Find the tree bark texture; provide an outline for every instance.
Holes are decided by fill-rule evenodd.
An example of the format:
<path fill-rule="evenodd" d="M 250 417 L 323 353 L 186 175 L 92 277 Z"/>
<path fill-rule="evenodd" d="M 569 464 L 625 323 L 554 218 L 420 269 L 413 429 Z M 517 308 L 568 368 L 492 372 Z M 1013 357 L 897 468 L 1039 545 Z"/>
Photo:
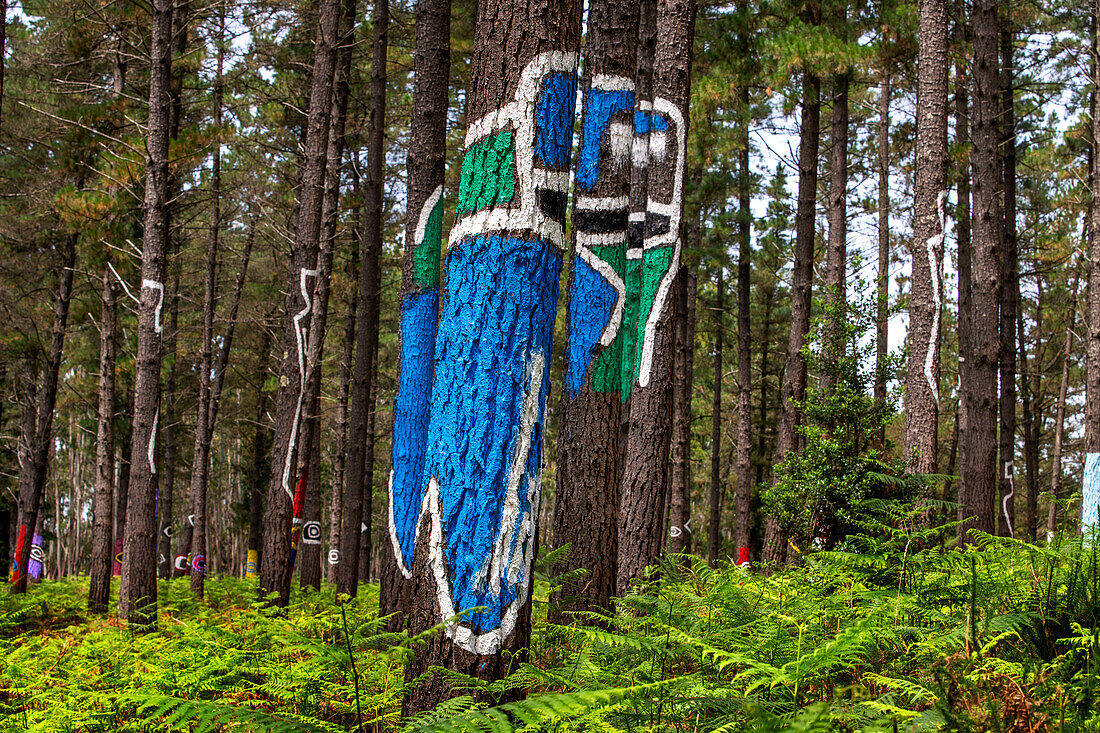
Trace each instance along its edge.
<path fill-rule="evenodd" d="M 326 559 L 325 576 L 327 583 L 336 584 L 339 564 L 339 551 L 342 522 L 347 450 L 348 446 L 348 404 L 356 335 L 356 323 L 358 303 L 358 286 L 349 289 L 340 373 L 340 383 L 336 407 L 336 433 L 334 439 L 332 493 L 330 499 L 329 549 Z M 357 274 L 359 269 L 359 255 L 357 246 L 353 246 L 350 269 L 350 273 Z"/>
<path fill-rule="evenodd" d="M 846 302 L 848 153 L 849 137 L 849 98 L 850 76 L 847 72 L 834 77 L 830 128 L 829 177 L 826 212 L 827 224 L 825 299 L 831 306 L 825 331 L 825 355 L 832 369 L 826 369 L 820 378 L 822 386 L 828 388 L 835 386 L 845 348 L 844 320 L 847 308 Z M 843 24 L 847 12 L 842 10 L 839 21 Z"/>
<path fill-rule="evenodd" d="M 299 206 L 291 252 L 286 293 L 281 365 L 276 402 L 275 433 L 272 447 L 271 476 L 267 492 L 264 521 L 263 549 L 260 567 L 260 594 L 276 593 L 275 604 L 285 606 L 289 600 L 291 568 L 291 514 L 296 462 L 303 412 L 309 405 L 305 403 L 308 333 L 318 270 L 322 213 L 336 56 L 339 37 L 340 0 L 321 0 L 318 7 L 318 25 L 314 48 L 311 85 L 304 147 L 303 166 L 298 194 Z"/>
<path fill-rule="evenodd" d="M 682 268 L 677 290 L 678 303 L 674 379 L 673 429 L 670 462 L 671 466 L 668 552 L 681 553 L 691 551 L 692 531 L 690 527 L 691 513 L 691 436 L 693 377 L 697 282 L 694 267 Z"/>
<path fill-rule="evenodd" d="M 620 484 L 622 474 L 621 405 L 629 396 L 633 380 L 623 368 L 624 349 L 633 347 L 637 326 L 626 317 L 628 269 L 640 265 L 640 256 L 628 261 L 627 242 L 631 179 L 630 154 L 633 146 L 639 5 L 635 0 L 600 0 L 590 5 L 582 88 L 582 119 L 574 207 L 567 308 L 566 384 L 561 396 L 557 488 L 552 534 L 552 547 L 570 546 L 568 559 L 554 565 L 553 575 L 584 567 L 589 575 L 564 583 L 556 599 L 555 620 L 570 623 L 569 611 L 609 610 L 616 583 Z"/>
<path fill-rule="evenodd" d="M 723 488 L 721 478 L 722 395 L 724 345 L 725 284 L 724 269 L 720 265 L 717 277 L 714 316 L 714 347 L 710 463 L 708 549 L 707 556 L 708 562 L 712 567 L 716 566 L 721 542 L 721 516 Z"/>
<path fill-rule="evenodd" d="M 448 241 L 446 297 L 442 304 L 435 354 L 436 365 L 424 469 L 427 484 L 414 561 L 410 632 L 417 634 L 444 622 L 444 631 L 431 636 L 405 674 L 411 682 L 434 665 L 489 680 L 505 675 L 517 653 L 526 647 L 530 633 L 530 594 L 541 479 L 543 416 L 549 386 L 551 346 L 564 242 L 581 11 L 578 0 L 490 0 L 479 5 L 469 104 L 469 116 L 455 222 Z M 405 699 L 405 713 L 429 709 L 453 693 L 447 679 L 435 673 L 411 688 Z"/>
<path fill-rule="evenodd" d="M 434 366 L 433 355 L 439 307 L 443 214 L 443 187 L 446 168 L 446 136 L 450 66 L 450 0 L 417 0 L 416 11 L 415 81 L 411 125 L 411 139 L 407 156 L 408 194 L 405 246 L 400 293 L 400 359 L 395 403 L 391 474 L 389 478 L 384 547 L 380 555 L 380 615 L 398 614 L 390 625 L 392 629 L 404 626 L 409 605 L 416 529 L 423 500 L 423 471 Z"/>
<path fill-rule="evenodd" d="M 249 525 L 245 570 L 246 578 L 258 578 L 262 545 L 262 528 L 265 491 L 270 474 L 270 451 L 271 431 L 266 416 L 267 397 L 262 388 L 266 380 L 267 370 L 273 339 L 268 323 L 270 319 L 265 319 L 262 324 L 262 337 L 258 365 L 256 402 L 251 451 L 251 459 L 248 477 L 248 497 Z"/>
<path fill-rule="evenodd" d="M 977 0 L 974 4 L 973 22 L 974 34 L 973 76 L 975 89 L 972 138 L 973 226 L 970 352 L 963 363 L 961 387 L 966 410 L 965 425 L 960 444 L 959 537 L 964 541 L 970 528 L 992 533 L 995 528 L 994 501 L 996 494 L 997 371 L 999 354 L 998 309 L 1002 276 L 1000 246 L 1003 223 L 999 150 L 1001 135 L 999 120 L 999 36 L 996 0 Z"/>
<path fill-rule="evenodd" d="M 933 474 L 937 470 L 941 324 L 943 296 L 942 267 L 946 221 L 948 151 L 947 146 L 947 98 L 948 76 L 947 36 L 947 0 L 921 0 L 919 8 L 918 81 L 916 156 L 911 292 L 909 300 L 909 356 L 906 376 L 904 457 L 911 472 Z"/>
<path fill-rule="evenodd" d="M 1051 457 L 1051 500 L 1049 504 L 1046 530 L 1048 543 L 1053 536 L 1056 528 L 1057 510 L 1057 500 L 1062 499 L 1062 468 L 1069 375 L 1072 360 L 1074 331 L 1078 306 L 1079 279 L 1075 276 L 1070 305 L 1066 320 L 1067 324 L 1064 348 L 1061 357 L 1061 371 L 1054 426 L 1054 439 Z M 1080 265 L 1076 267 L 1078 274 Z"/>
<path fill-rule="evenodd" d="M 360 238 L 359 308 L 357 313 L 356 360 L 354 372 L 350 429 L 350 447 L 346 472 L 340 554 L 343 560 L 338 569 L 337 591 L 354 597 L 357 593 L 360 576 L 360 560 L 364 549 L 369 550 L 372 527 L 366 523 L 370 520 L 373 495 L 373 460 L 374 442 L 373 415 L 376 396 L 374 386 L 378 340 L 380 275 L 379 263 L 382 247 L 382 231 L 385 95 L 389 13 L 388 0 L 374 0 L 373 17 L 370 112 L 366 179 L 362 185 L 364 217 Z"/>
<path fill-rule="evenodd" d="M 1092 3 L 1091 67 L 1094 84 L 1091 97 L 1090 174 L 1090 186 L 1092 194 L 1088 240 L 1086 340 L 1085 464 L 1082 509 L 1095 524 L 1098 510 L 1094 503 L 1098 498 L 1100 479 L 1100 207 L 1096 198 L 1100 189 L 1100 168 L 1096 156 L 1100 148 L 1100 127 L 1096 116 L 1100 111 L 1100 94 L 1097 90 L 1096 78 L 1100 64 L 1100 5 L 1100 1 Z"/>
<path fill-rule="evenodd" d="M 966 361 L 970 356 L 972 303 L 971 299 L 972 281 L 971 203 L 971 172 L 969 152 L 970 139 L 969 128 L 969 67 L 964 48 L 968 40 L 965 0 L 957 0 L 955 11 L 956 18 L 953 36 L 956 57 L 954 83 L 955 129 L 955 144 L 964 151 L 953 172 L 956 179 L 956 226 L 958 285 L 957 305 L 958 317 L 958 346 L 959 382 L 958 420 L 960 436 L 966 429 L 966 401 L 962 394 L 961 381 Z"/>
<path fill-rule="evenodd" d="M 879 96 L 879 110 L 877 136 L 877 270 L 876 282 L 877 290 L 876 315 L 876 366 L 873 395 L 876 403 L 885 404 L 887 380 L 886 367 L 888 355 L 888 328 L 890 244 L 889 214 L 890 200 L 889 186 L 891 73 L 890 62 L 884 58 Z M 879 432 L 878 439 L 879 445 L 885 445 L 885 426 Z"/>
<path fill-rule="evenodd" d="M 671 0 L 658 4 L 654 62 L 652 111 L 636 120 L 635 135 L 647 135 L 647 204 L 640 267 L 636 347 L 630 415 L 620 501 L 617 589 L 623 594 L 632 578 L 642 577 L 645 567 L 656 559 L 663 538 L 672 402 L 672 365 L 675 339 L 671 296 L 681 257 L 683 201 L 692 47 L 696 7 L 694 0 Z"/>
<path fill-rule="evenodd" d="M 61 252 L 61 261 L 48 360 L 45 366 L 42 385 L 38 392 L 37 414 L 30 460 L 20 467 L 20 490 L 18 502 L 18 534 L 15 553 L 16 561 L 10 579 L 14 593 L 25 593 L 34 530 L 38 523 L 53 449 L 53 435 L 52 430 L 65 335 L 71 297 L 76 254 L 76 234 L 68 234 Z M 28 477 L 24 481 L 24 470 Z"/>
<path fill-rule="evenodd" d="M 752 392 L 751 283 L 752 255 L 751 232 L 752 228 L 751 197 L 751 186 L 749 122 L 750 106 L 749 90 L 747 80 L 742 82 L 739 92 L 741 114 L 746 115 L 738 132 L 739 137 L 737 190 L 738 196 L 738 230 L 737 300 L 738 304 L 737 337 L 737 367 L 738 373 L 736 469 L 736 480 L 733 533 L 738 565 L 750 563 L 752 495 Z M 767 379 L 762 370 L 760 377 L 762 385 Z M 759 428 L 762 434 L 764 427 L 762 422 Z"/>
<path fill-rule="evenodd" d="M 112 535 L 112 502 L 114 485 L 114 435 L 113 426 L 116 358 L 117 348 L 116 305 L 117 285 L 110 268 L 105 268 L 101 298 L 100 333 L 100 364 L 96 448 L 96 465 L 92 512 L 93 522 L 89 581 L 88 610 L 94 613 L 105 613 L 109 605 L 113 548 Z"/>
<path fill-rule="evenodd" d="M 1016 142 L 1014 92 L 1014 34 L 1006 19 L 1000 33 L 1000 45 L 1002 65 L 1001 106 L 1000 112 L 1003 135 L 1002 150 L 1004 219 L 1002 238 L 1002 274 L 1000 300 L 1000 402 L 999 406 L 1000 420 L 998 462 L 999 501 L 998 535 L 1015 537 L 1015 477 L 1014 464 L 1016 451 L 1017 367 L 1016 333 L 1019 296 L 1019 271 L 1016 220 Z"/>
<path fill-rule="evenodd" d="M 792 274 L 790 330 L 781 386 L 781 410 L 776 442 L 775 463 L 784 461 L 788 452 L 796 450 L 798 442 L 797 430 L 800 419 L 798 403 L 804 400 L 806 387 L 806 364 L 801 352 L 809 331 L 813 272 L 818 155 L 820 140 L 820 78 L 809 70 L 804 70 L 799 159 L 799 176 L 795 228 L 795 248 Z M 778 517 L 768 516 L 763 543 L 763 561 L 773 564 L 783 564 L 787 554 L 787 539 Z M 810 16 L 820 22 L 820 7 L 809 8 Z"/>
<path fill-rule="evenodd" d="M 177 407 L 177 390 L 180 362 L 178 358 L 178 309 L 181 263 L 177 262 L 171 277 L 169 312 L 167 330 L 164 341 L 164 354 L 171 361 L 163 392 L 165 418 L 161 431 L 161 439 L 163 447 L 163 485 L 159 487 L 155 505 L 156 509 L 157 536 L 156 545 L 158 578 L 167 579 L 172 577 L 172 562 L 171 539 L 176 474 L 175 467 L 176 448 L 175 429 L 179 421 Z M 178 246 L 173 252 L 178 252 Z"/>

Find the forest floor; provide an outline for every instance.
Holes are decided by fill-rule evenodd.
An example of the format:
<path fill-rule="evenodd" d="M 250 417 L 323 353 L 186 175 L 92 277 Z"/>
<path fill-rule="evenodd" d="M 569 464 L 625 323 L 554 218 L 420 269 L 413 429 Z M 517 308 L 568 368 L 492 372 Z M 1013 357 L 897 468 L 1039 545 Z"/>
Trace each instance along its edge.
<path fill-rule="evenodd" d="M 455 677 L 466 693 L 432 714 L 408 722 L 399 719 L 408 641 L 380 631 L 376 585 L 364 585 L 358 598 L 339 606 L 331 589 L 296 593 L 285 615 L 257 604 L 253 582 L 212 578 L 203 604 L 191 600 L 186 581 L 161 581 L 159 631 L 133 636 L 112 616 L 90 616 L 85 610 L 87 578 L 41 583 L 23 597 L 2 595 L 0 606 L 0 731 L 336 731 L 361 730 L 704 731 L 1099 731 L 1100 600 L 1097 551 L 1075 538 L 1046 547 L 983 536 L 981 550 L 946 549 L 933 529 L 850 542 L 847 551 L 804 556 L 798 566 L 770 576 L 725 566 L 715 571 L 689 555 L 665 563 L 656 579 L 638 585 L 599 626 L 547 624 L 546 611 L 552 580 L 538 576 L 530 658 L 502 682 L 487 684 Z M 523 701 L 493 705 L 519 687 L 528 694 Z"/>

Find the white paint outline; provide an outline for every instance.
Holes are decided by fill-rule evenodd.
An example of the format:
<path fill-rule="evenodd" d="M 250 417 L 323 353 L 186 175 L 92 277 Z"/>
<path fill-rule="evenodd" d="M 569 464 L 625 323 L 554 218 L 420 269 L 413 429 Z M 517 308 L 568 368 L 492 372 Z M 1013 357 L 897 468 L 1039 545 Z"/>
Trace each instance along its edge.
<path fill-rule="evenodd" d="M 666 98 L 656 98 L 653 103 L 653 110 L 669 117 L 676 127 L 677 157 L 674 173 L 671 202 L 665 203 L 647 198 L 647 211 L 669 217 L 669 230 L 663 234 L 645 238 L 643 247 L 646 251 L 668 246 L 674 246 L 674 252 L 668 268 L 659 285 L 645 323 L 642 335 L 642 350 L 639 362 L 638 385 L 644 388 L 649 385 L 654 355 L 655 332 L 679 267 L 682 245 L 679 232 L 681 219 L 686 132 L 683 116 L 678 107 Z"/>
<path fill-rule="evenodd" d="M 537 190 L 567 193 L 570 180 L 569 172 L 534 168 L 535 112 L 543 78 L 553 72 L 570 72 L 575 74 L 578 53 L 552 51 L 537 55 L 523 70 L 513 101 L 470 124 L 464 142 L 465 150 L 494 133 L 510 128 L 514 135 L 516 171 L 516 201 L 459 217 L 452 228 L 448 241 L 448 248 L 468 238 L 497 231 L 529 230 L 538 238 L 548 240 L 560 250 L 564 249 L 564 223 L 555 221 L 543 214 L 537 202 Z"/>
<path fill-rule="evenodd" d="M 1004 462 L 1004 478 L 1009 482 L 1009 491 L 1002 501 L 1002 508 L 1006 524 L 1009 533 L 1009 537 L 1014 537 L 1014 528 L 1009 514 L 1008 507 L 1014 495 L 1014 465 L 1012 461 Z"/>
<path fill-rule="evenodd" d="M 293 491 L 290 487 L 290 476 L 299 428 L 304 395 L 306 372 L 306 333 L 302 325 L 302 320 L 311 313 L 313 304 L 307 289 L 307 278 L 319 276 L 318 270 L 302 268 L 300 272 L 300 290 L 305 306 L 293 319 L 296 340 L 297 356 L 299 371 L 299 387 L 295 412 L 288 441 L 282 478 L 282 486 L 285 493 L 293 500 Z"/>
<path fill-rule="evenodd" d="M 926 244 L 933 294 L 933 302 L 935 307 L 932 326 L 925 356 L 924 373 L 927 383 L 935 401 L 939 403 L 939 390 L 937 381 L 934 376 L 934 350 L 938 344 L 943 301 L 940 271 L 940 263 L 936 253 L 943 245 L 947 230 L 945 204 L 948 197 L 948 190 L 942 190 L 937 197 L 937 214 L 941 231 L 927 240 Z"/>
<path fill-rule="evenodd" d="M 147 456 L 150 469 L 152 475 L 156 475 L 157 472 L 155 462 L 155 450 L 157 430 L 159 422 L 159 405 L 158 405 L 151 428 L 149 441 L 147 451 Z"/>
<path fill-rule="evenodd" d="M 155 319 L 154 326 L 156 334 L 161 334 L 163 330 L 162 317 L 162 311 L 165 295 L 164 288 L 164 284 L 154 280 L 148 279 L 143 279 L 142 284 L 142 289 L 149 288 L 158 291 L 159 295 L 159 299 L 155 309 Z"/>
<path fill-rule="evenodd" d="M 421 209 L 418 220 L 415 235 L 414 248 L 418 248 L 425 241 L 427 223 L 435 206 L 438 204 L 441 199 L 443 191 L 443 187 L 441 183 L 428 197 Z"/>

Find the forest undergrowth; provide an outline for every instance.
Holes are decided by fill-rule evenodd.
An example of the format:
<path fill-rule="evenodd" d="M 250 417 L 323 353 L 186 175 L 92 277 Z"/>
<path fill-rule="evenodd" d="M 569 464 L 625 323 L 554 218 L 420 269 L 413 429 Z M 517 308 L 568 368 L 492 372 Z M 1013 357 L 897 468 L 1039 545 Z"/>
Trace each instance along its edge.
<path fill-rule="evenodd" d="M 207 582 L 207 602 L 193 603 L 185 582 L 162 581 L 159 632 L 133 636 L 115 620 L 86 613 L 86 578 L 39 584 L 25 597 L 4 595 L 0 603 L 0 731 L 394 731 L 912 731 L 1100 731 L 1097 707 L 1100 595 L 1097 547 L 1078 538 L 1056 539 L 1049 547 L 979 534 L 980 547 L 963 552 L 944 545 L 948 527 L 908 530 L 885 528 L 846 542 L 842 551 L 806 553 L 797 566 L 768 576 L 724 565 L 715 571 L 693 555 L 667 558 L 657 572 L 620 601 L 616 615 L 582 617 L 566 627 L 545 622 L 552 580 L 539 576 L 530 657 L 501 682 L 485 683 L 453 676 L 453 684 L 466 692 L 432 713 L 413 720 L 400 720 L 404 661 L 416 642 L 381 630 L 375 585 L 364 585 L 359 597 L 339 606 L 332 591 L 296 592 L 285 614 L 257 603 L 252 582 L 223 578 Z"/>

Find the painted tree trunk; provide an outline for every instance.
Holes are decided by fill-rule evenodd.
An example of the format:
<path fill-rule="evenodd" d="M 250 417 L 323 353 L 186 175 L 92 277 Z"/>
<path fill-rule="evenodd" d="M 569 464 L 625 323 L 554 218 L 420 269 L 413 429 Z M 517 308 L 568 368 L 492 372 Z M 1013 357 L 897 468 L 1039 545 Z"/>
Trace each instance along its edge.
<path fill-rule="evenodd" d="M 933 473 L 937 471 L 941 321 L 943 297 L 942 262 L 946 229 L 947 177 L 947 88 L 948 76 L 946 0 L 921 0 L 919 8 L 919 41 L 916 158 L 916 176 L 914 194 L 914 221 L 913 274 L 909 304 L 909 336 L 905 399 L 906 428 L 903 448 L 910 472 Z"/>
<path fill-rule="evenodd" d="M 1000 192 L 1001 176 L 999 153 L 1001 133 L 998 115 L 1000 106 L 999 99 L 998 6 L 996 0 L 976 0 L 973 15 L 974 39 L 973 72 L 975 93 L 972 136 L 973 230 L 970 336 L 971 344 L 961 372 L 961 387 L 966 406 L 966 421 L 960 444 L 959 537 L 965 541 L 970 528 L 992 533 L 995 528 L 994 502 L 997 484 L 995 443 L 997 423 L 997 370 L 999 353 L 998 310 L 1002 277 L 1000 251 L 1003 222 Z"/>
<path fill-rule="evenodd" d="M 296 463 L 303 411 L 309 405 L 305 404 L 308 332 L 317 277 L 328 143 L 340 15 L 340 0 L 321 0 L 318 7 L 318 25 L 314 48 L 312 74 L 299 196 L 300 202 L 290 256 L 282 344 L 282 357 L 276 403 L 275 434 L 272 449 L 271 474 L 265 508 L 262 558 L 260 566 L 260 594 L 275 593 L 275 603 L 282 607 L 288 603 L 290 587 L 290 526 Z"/>
<path fill-rule="evenodd" d="M 708 548 L 707 557 L 708 562 L 712 567 L 716 566 L 722 538 L 721 533 L 722 485 L 720 464 L 722 427 L 722 387 L 724 362 L 724 340 L 725 286 L 724 268 L 720 266 L 717 277 L 714 316 L 714 352 L 711 427 Z"/>
<path fill-rule="evenodd" d="M 1014 34 L 1010 26 L 1011 21 L 1006 19 L 1001 30 L 1000 40 L 1002 81 L 1001 90 L 1002 157 L 1004 224 L 1001 243 L 1002 271 L 1000 302 L 1000 352 L 999 367 L 1000 402 L 999 409 L 1000 417 L 998 474 L 999 490 L 998 515 L 998 535 L 1015 537 L 1015 475 L 1017 394 L 1016 385 L 1017 370 L 1016 366 L 1017 356 L 1016 335 L 1019 304 L 1019 271 L 1016 220 L 1016 140 L 1014 94 Z"/>
<path fill-rule="evenodd" d="M 434 364 L 433 355 L 439 307 L 440 254 L 442 246 L 443 204 L 442 196 L 446 162 L 446 134 L 450 65 L 450 0 L 419 0 L 416 5 L 415 82 L 411 126 L 411 140 L 407 156 L 408 194 L 405 246 L 400 295 L 400 357 L 397 392 L 394 405 L 394 433 L 385 528 L 388 540 L 383 541 L 380 574 L 380 615 L 398 614 L 389 625 L 391 629 L 403 628 L 410 598 L 417 515 L 423 500 L 423 472 Z"/>
<path fill-rule="evenodd" d="M 693 533 L 690 525 L 691 515 L 691 435 L 694 345 L 696 329 L 696 298 L 697 280 L 694 268 L 683 268 L 677 287 L 678 304 L 674 380 L 673 431 L 671 447 L 671 475 L 668 541 L 667 550 L 673 553 L 690 552 Z M 697 220 L 693 237 L 697 245 L 701 227 Z"/>
<path fill-rule="evenodd" d="M 467 130 L 455 222 L 448 241 L 447 276 L 435 352 L 436 365 L 424 469 L 426 488 L 417 528 L 410 630 L 415 635 L 442 623 L 445 631 L 433 635 L 406 670 L 406 680 L 415 679 L 435 664 L 484 679 L 497 679 L 510 668 L 513 656 L 526 647 L 530 632 L 530 593 L 542 468 L 543 415 L 549 384 L 549 366 L 563 250 L 576 83 L 581 4 L 575 0 L 490 0 L 479 7 Z M 435 673 L 411 688 L 405 699 L 405 713 L 428 709 L 452 694 L 448 680 Z"/>
<path fill-rule="evenodd" d="M 101 297 L 99 382 L 96 449 L 96 463 L 92 513 L 93 522 L 89 579 L 88 609 L 93 613 L 105 613 L 109 607 L 112 557 L 112 498 L 114 486 L 114 433 L 113 426 L 116 358 L 117 348 L 116 306 L 117 286 L 112 272 L 108 267 L 104 273 Z"/>
<path fill-rule="evenodd" d="M 1097 511 L 1095 504 L 1100 473 L 1100 207 L 1096 198 L 1100 179 L 1100 165 L 1096 158 L 1096 151 L 1100 149 L 1100 127 L 1095 118 L 1100 109 L 1100 94 L 1094 84 L 1091 99 L 1091 136 L 1090 187 L 1092 191 L 1088 245 L 1087 287 L 1086 381 L 1085 434 L 1086 459 L 1082 503 L 1082 527 L 1087 513 L 1094 527 L 1096 523 Z M 1092 3 L 1092 77 L 1096 78 L 1098 56 L 1100 52 L 1100 1 Z"/>
<path fill-rule="evenodd" d="M 641 252 L 632 246 L 627 253 L 627 260 L 639 260 L 636 352 L 632 371 L 633 387 L 620 503 L 617 589 L 620 593 L 656 559 L 663 537 L 672 401 L 672 366 L 674 347 L 672 288 L 680 265 L 690 75 L 695 12 L 695 0 L 673 0 L 657 5 L 657 39 L 654 53 L 653 108 L 636 117 L 635 134 L 647 137 L 645 161 L 647 167 L 645 228 Z"/>
<path fill-rule="evenodd" d="M 370 116 L 368 127 L 368 156 L 366 180 L 362 182 L 363 218 L 360 240 L 359 302 L 356 331 L 356 360 L 353 377 L 349 452 L 345 482 L 343 516 L 340 538 L 340 563 L 337 576 L 337 592 L 355 597 L 360 579 L 360 559 L 365 549 L 368 553 L 372 527 L 367 523 L 372 518 L 374 429 L 373 420 L 375 397 L 374 384 L 379 323 L 380 272 L 379 263 L 382 247 L 384 144 L 383 134 L 386 105 L 386 93 L 389 10 L 388 0 L 375 0 L 372 15 L 372 42 Z"/>
<path fill-rule="evenodd" d="M 39 399 L 34 434 L 33 451 L 28 462 L 21 465 L 19 507 L 19 535 L 15 555 L 17 560 L 11 580 L 14 592 L 22 593 L 26 592 L 27 572 L 33 535 L 38 522 L 53 448 L 53 435 L 52 430 L 59 378 L 76 258 L 76 233 L 67 235 L 62 252 L 49 355 L 43 374 L 43 383 L 38 393 Z M 23 476 L 25 470 L 29 480 L 24 481 Z"/>
<path fill-rule="evenodd" d="M 632 379 L 624 379 L 623 349 L 634 342 L 634 325 L 626 320 L 628 268 L 637 267 L 637 260 L 626 260 L 636 97 L 638 3 L 634 0 L 601 0 L 590 5 L 582 88 L 581 132 L 574 203 L 567 306 L 566 372 L 560 407 L 557 486 L 552 533 L 554 547 L 570 546 L 568 558 L 556 564 L 551 573 L 558 575 L 579 567 L 587 570 L 589 575 L 564 583 L 556 598 L 555 619 L 568 624 L 572 611 L 609 610 L 616 583 L 619 496 L 621 476 L 621 404 L 630 394 Z"/>
<path fill-rule="evenodd" d="M 809 331 L 813 272 L 818 156 L 820 141 L 820 78 L 809 70 L 803 70 L 803 81 L 799 160 L 799 177 L 795 226 L 796 236 L 792 276 L 790 330 L 780 392 L 781 404 L 775 454 L 775 463 L 784 461 L 788 452 L 797 449 L 799 416 L 797 404 L 804 399 L 806 386 L 806 364 L 801 351 Z M 774 565 L 785 563 L 787 552 L 787 538 L 779 517 L 767 517 L 763 542 L 763 560 Z M 813 3 L 806 11 L 812 23 L 820 24 L 820 7 Z"/>

